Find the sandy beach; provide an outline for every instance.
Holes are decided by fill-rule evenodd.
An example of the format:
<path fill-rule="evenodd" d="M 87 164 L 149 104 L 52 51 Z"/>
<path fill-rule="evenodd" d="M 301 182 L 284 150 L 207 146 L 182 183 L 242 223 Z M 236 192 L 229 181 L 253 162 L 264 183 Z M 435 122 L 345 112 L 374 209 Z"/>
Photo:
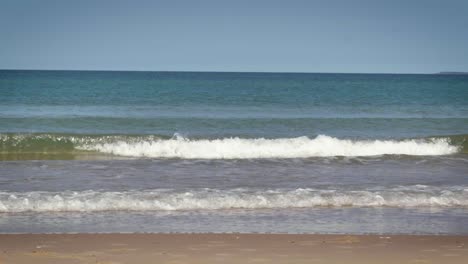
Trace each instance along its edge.
<path fill-rule="evenodd" d="M 301 235 L 279 234 L 0 234 L 0 263 L 157 263 L 447 263 L 468 263 L 468 236 L 361 235 Z"/>

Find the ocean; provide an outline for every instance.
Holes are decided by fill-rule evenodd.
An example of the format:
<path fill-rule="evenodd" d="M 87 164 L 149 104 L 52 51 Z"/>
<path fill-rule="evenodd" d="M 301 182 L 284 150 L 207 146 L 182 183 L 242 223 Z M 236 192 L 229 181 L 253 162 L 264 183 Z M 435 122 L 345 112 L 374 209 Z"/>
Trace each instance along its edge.
<path fill-rule="evenodd" d="M 161 233 L 184 232 L 402 234 L 468 234 L 468 75 L 274 73 L 51 71 L 0 70 L 0 233 L 155 232 Z"/>

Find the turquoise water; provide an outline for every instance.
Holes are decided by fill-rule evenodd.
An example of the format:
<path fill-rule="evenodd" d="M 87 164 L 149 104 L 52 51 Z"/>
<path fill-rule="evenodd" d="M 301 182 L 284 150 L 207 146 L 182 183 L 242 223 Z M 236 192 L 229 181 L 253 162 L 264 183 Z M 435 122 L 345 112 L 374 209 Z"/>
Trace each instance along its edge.
<path fill-rule="evenodd" d="M 0 71 L 0 132 L 103 134 L 153 134 L 171 136 L 175 133 L 199 137 L 222 137 L 226 136 L 265 137 L 315 136 L 319 134 L 343 137 L 408 137 L 462 134 L 468 131 L 468 77 L 452 75 L 319 74 L 269 73 L 202 73 L 180 72 L 95 72 L 47 71 Z"/>
<path fill-rule="evenodd" d="M 0 76 L 0 232 L 265 232 L 310 233 L 384 233 L 467 234 L 468 211 L 468 76 L 449 75 L 266 73 L 37 71 L 2 71 Z"/>

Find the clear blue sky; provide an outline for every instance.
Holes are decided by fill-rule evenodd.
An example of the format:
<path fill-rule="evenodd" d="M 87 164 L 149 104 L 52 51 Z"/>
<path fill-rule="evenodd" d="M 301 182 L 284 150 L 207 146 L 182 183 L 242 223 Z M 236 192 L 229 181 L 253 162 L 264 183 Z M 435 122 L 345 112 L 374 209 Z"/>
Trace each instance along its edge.
<path fill-rule="evenodd" d="M 157 70 L 219 71 L 333 72 L 365 72 L 428 73 L 443 71 L 468 71 L 468 0 L 338 0 L 302 1 L 287 0 L 245 1 L 241 0 L 143 1 L 57 0 L 0 0 L 0 69 L 72 69 L 95 70 Z"/>

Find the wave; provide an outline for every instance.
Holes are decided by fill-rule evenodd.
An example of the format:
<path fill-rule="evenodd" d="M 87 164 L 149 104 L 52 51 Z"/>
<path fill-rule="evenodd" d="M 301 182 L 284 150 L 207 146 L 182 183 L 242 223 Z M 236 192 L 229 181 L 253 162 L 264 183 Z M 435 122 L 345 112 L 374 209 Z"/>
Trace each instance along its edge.
<path fill-rule="evenodd" d="M 9 154 L 16 153 L 71 153 L 88 152 L 130 157 L 169 158 L 198 159 L 244 159 L 267 158 L 299 158 L 341 156 L 411 155 L 417 156 L 424 155 L 447 155 L 461 152 L 466 153 L 468 135 L 457 135 L 453 136 L 397 140 L 361 140 L 341 139 L 325 135 L 320 135 L 314 138 L 305 137 L 269 139 L 263 138 L 250 139 L 246 138 L 190 139 L 176 135 L 172 138 L 156 135 L 84 135 L 26 134 L 0 134 L 0 152 Z"/>
<path fill-rule="evenodd" d="M 334 138 L 329 136 L 320 135 L 312 139 L 306 137 L 275 139 L 247 139 L 237 138 L 190 140 L 185 138 L 131 143 L 123 142 L 99 144 L 87 147 L 84 149 L 124 156 L 141 157 L 166 158 L 205 159 L 241 159 L 264 158 L 301 158 L 335 156 L 372 156 L 388 154 L 397 155 L 446 155 L 458 152 L 458 147 L 450 145 L 447 139 L 435 139 L 430 141 L 412 140 L 397 141 L 387 140 L 365 140 L 357 141 Z"/>
<path fill-rule="evenodd" d="M 19 153 L 40 153 L 44 154 L 63 153 L 74 153 L 78 152 L 82 149 L 88 147 L 98 144 L 107 144 L 121 142 L 133 143 L 155 141 L 162 139 L 168 139 L 171 137 L 167 137 L 158 135 L 93 135 L 71 134 L 39 134 L 7 133 L 5 134 L 0 134 L 0 153 L 10 154 Z"/>
<path fill-rule="evenodd" d="M 144 211 L 205 210 L 238 209 L 250 209 L 336 207 L 464 207 L 468 207 L 468 188 L 464 187 L 443 188 L 414 185 L 416 186 L 398 187 L 387 189 L 357 190 L 348 191 L 340 190 L 322 190 L 306 188 L 296 189 L 277 189 L 271 190 L 237 189 L 224 190 L 212 189 L 178 190 L 155 190 L 115 192 L 105 191 L 87 191 L 75 192 L 71 191 L 59 192 L 0 192 L 0 212 L 43 212 L 78 211 L 82 212 L 95 211 Z"/>

